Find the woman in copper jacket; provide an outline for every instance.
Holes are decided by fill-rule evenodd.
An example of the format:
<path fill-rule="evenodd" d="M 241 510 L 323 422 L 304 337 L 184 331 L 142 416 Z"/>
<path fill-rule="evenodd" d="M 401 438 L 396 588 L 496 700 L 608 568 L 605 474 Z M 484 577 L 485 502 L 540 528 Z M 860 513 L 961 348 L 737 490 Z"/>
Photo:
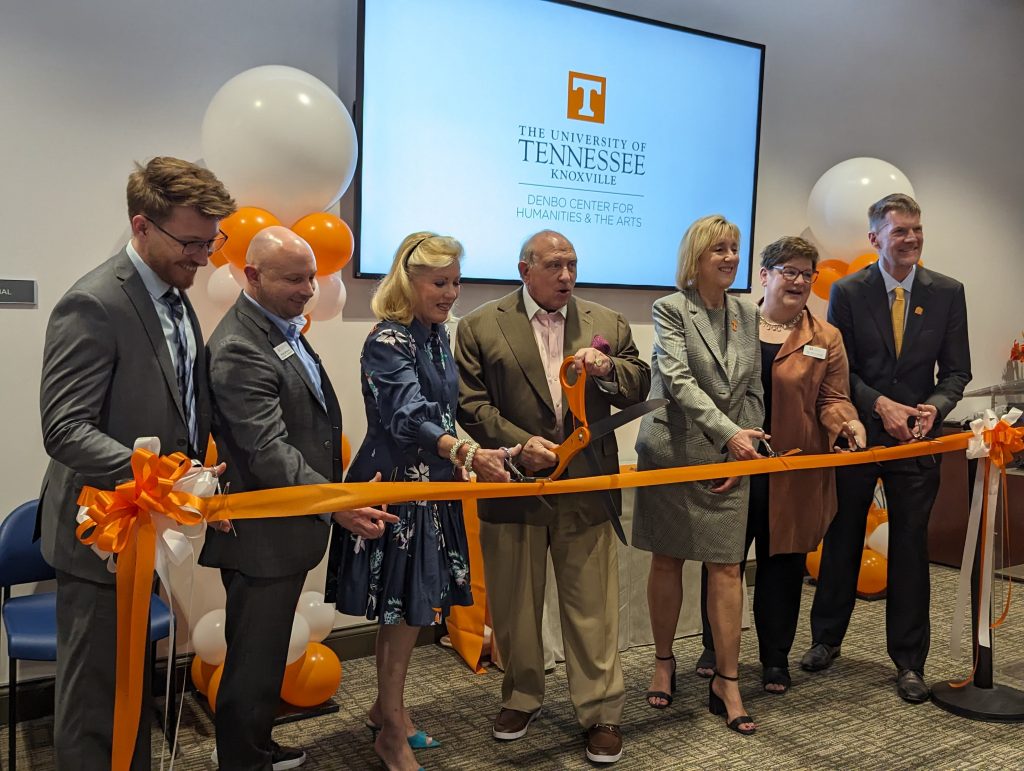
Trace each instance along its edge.
<path fill-rule="evenodd" d="M 798 237 L 784 237 L 767 246 L 761 254 L 760 280 L 764 290 L 759 323 L 766 428 L 773 449 L 780 454 L 796 448 L 808 454 L 830 452 L 839 440 L 850 449 L 865 447 L 865 431 L 850 400 L 848 361 L 840 332 L 829 323 L 812 315 L 805 305 L 817 273 L 818 252 L 813 245 Z M 806 553 L 817 548 L 837 510 L 834 470 L 822 469 L 752 476 L 745 544 L 755 543 L 757 571 L 753 607 L 765 691 L 775 694 L 785 693 L 791 684 L 787 661 L 797 626 Z M 709 634 L 704 633 L 705 655 L 714 648 Z"/>

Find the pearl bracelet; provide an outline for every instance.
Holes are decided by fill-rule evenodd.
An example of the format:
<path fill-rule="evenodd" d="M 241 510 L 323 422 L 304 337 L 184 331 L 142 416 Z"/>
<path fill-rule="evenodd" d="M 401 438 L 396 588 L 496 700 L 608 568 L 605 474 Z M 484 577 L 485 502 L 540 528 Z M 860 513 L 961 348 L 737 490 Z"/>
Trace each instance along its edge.
<path fill-rule="evenodd" d="M 457 458 L 458 453 L 462 446 L 469 444 L 471 444 L 470 440 L 459 438 L 461 439 L 456 439 L 455 443 L 450 450 L 449 455 L 450 464 L 457 466 L 459 462 Z"/>

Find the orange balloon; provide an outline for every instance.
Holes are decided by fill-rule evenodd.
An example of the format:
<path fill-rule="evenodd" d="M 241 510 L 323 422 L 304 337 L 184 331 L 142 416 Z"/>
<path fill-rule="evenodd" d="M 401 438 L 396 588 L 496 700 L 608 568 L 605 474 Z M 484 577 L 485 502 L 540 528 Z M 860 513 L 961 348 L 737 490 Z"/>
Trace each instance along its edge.
<path fill-rule="evenodd" d="M 346 470 L 351 460 L 351 446 L 346 434 L 341 434 L 341 458 L 343 470 Z"/>
<path fill-rule="evenodd" d="M 214 267 L 221 267 L 229 262 L 224 254 L 223 247 L 210 255 L 210 261 Z"/>
<path fill-rule="evenodd" d="M 329 275 L 342 269 L 352 257 L 354 246 L 354 238 L 351 230 L 347 224 L 335 215 L 323 212 L 306 215 L 290 228 L 309 243 L 315 255 L 318 275 Z"/>
<path fill-rule="evenodd" d="M 886 590 L 887 582 L 887 560 L 879 554 L 870 549 L 864 548 L 862 555 L 861 565 L 857 582 L 857 593 L 864 595 L 876 595 Z"/>
<path fill-rule="evenodd" d="M 306 322 L 301 330 L 301 334 L 305 334 L 311 328 L 312 320 L 309 314 L 305 315 Z"/>
<path fill-rule="evenodd" d="M 808 572 L 813 579 L 817 580 L 819 572 L 822 555 L 823 544 L 820 542 L 816 550 L 807 554 L 806 563 L 806 567 Z"/>
<path fill-rule="evenodd" d="M 281 688 L 281 698 L 292 705 L 302 707 L 312 707 L 324 703 L 336 692 L 342 677 L 342 666 L 336 654 L 328 647 L 320 643 L 309 643 L 304 656 L 286 668 Z"/>
<path fill-rule="evenodd" d="M 818 296 L 823 299 L 828 300 L 832 284 L 847 274 L 849 265 L 841 260 L 833 259 L 829 259 L 818 263 L 817 269 L 819 274 L 817 279 L 812 286 L 812 291 Z"/>
<path fill-rule="evenodd" d="M 882 521 L 878 514 L 878 509 L 873 508 L 868 511 L 865 534 L 867 537 L 873 532 Z"/>
<path fill-rule="evenodd" d="M 241 269 L 245 267 L 245 256 L 252 238 L 261 230 L 267 227 L 281 224 L 275 216 L 266 210 L 254 207 L 242 207 L 233 214 L 221 221 L 220 228 L 228 236 L 228 240 L 220 250 L 211 256 L 211 261 L 215 255 L 221 255 L 223 259 Z"/>
<path fill-rule="evenodd" d="M 874 263 L 878 260 L 878 255 L 874 252 L 869 252 L 860 255 L 857 257 L 850 263 L 848 273 L 854 273 Z"/>
<path fill-rule="evenodd" d="M 215 670 L 209 679 L 206 695 L 211 711 L 216 711 L 216 699 L 224 669 L 224 665 L 222 664 L 217 666 Z"/>
<path fill-rule="evenodd" d="M 197 690 L 203 695 L 207 695 L 210 680 L 217 669 L 217 665 L 205 663 L 198 655 L 193 657 L 191 668 L 191 679 Z"/>

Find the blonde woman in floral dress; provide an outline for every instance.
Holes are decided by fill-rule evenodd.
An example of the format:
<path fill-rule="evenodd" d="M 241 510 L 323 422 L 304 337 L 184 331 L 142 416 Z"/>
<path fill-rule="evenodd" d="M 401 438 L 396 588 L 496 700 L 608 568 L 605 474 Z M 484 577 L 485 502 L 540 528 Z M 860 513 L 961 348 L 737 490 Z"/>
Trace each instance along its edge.
<path fill-rule="evenodd" d="M 488 450 L 456 437 L 454 417 L 458 392 L 458 376 L 445 324 L 459 294 L 462 247 L 457 240 L 424 231 L 406 236 L 397 252 L 391 269 L 373 297 L 372 308 L 379 321 L 365 341 L 361 357 L 362 386 L 368 431 L 347 475 L 347 481 L 435 481 L 466 479 L 471 470 L 483 481 L 508 481 L 504 450 Z M 382 538 L 371 542 L 348 532 L 332 544 L 332 562 L 337 564 L 337 602 L 339 611 L 380 621 L 377 643 L 378 696 L 366 720 L 375 737 L 375 750 L 388 769 L 418 769 L 413 750 L 440 747 L 440 742 L 415 726 L 404 706 L 403 692 L 408 665 L 420 627 L 440 624 L 453 605 L 472 605 L 467 544 L 460 501 L 417 500 L 388 507 L 400 522 L 388 525 Z"/>

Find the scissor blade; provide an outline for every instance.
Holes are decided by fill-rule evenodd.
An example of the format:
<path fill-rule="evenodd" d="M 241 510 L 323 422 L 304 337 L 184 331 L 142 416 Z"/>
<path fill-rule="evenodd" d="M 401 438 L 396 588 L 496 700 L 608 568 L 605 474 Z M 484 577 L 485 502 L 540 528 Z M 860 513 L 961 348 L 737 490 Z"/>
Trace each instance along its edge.
<path fill-rule="evenodd" d="M 608 417 L 588 425 L 592 441 L 611 432 L 624 425 L 648 413 L 667 405 L 668 399 L 661 398 L 644 401 L 626 408 Z"/>
<path fill-rule="evenodd" d="M 620 514 L 610 490 L 604 490 L 602 498 L 606 512 L 616 534 L 622 543 L 628 546 L 628 542 L 621 524 L 620 518 Z M 591 473 L 591 476 L 601 476 L 603 473 L 601 469 L 596 456 L 591 446 L 588 445 L 582 452 L 582 456 L 585 460 Z"/>

